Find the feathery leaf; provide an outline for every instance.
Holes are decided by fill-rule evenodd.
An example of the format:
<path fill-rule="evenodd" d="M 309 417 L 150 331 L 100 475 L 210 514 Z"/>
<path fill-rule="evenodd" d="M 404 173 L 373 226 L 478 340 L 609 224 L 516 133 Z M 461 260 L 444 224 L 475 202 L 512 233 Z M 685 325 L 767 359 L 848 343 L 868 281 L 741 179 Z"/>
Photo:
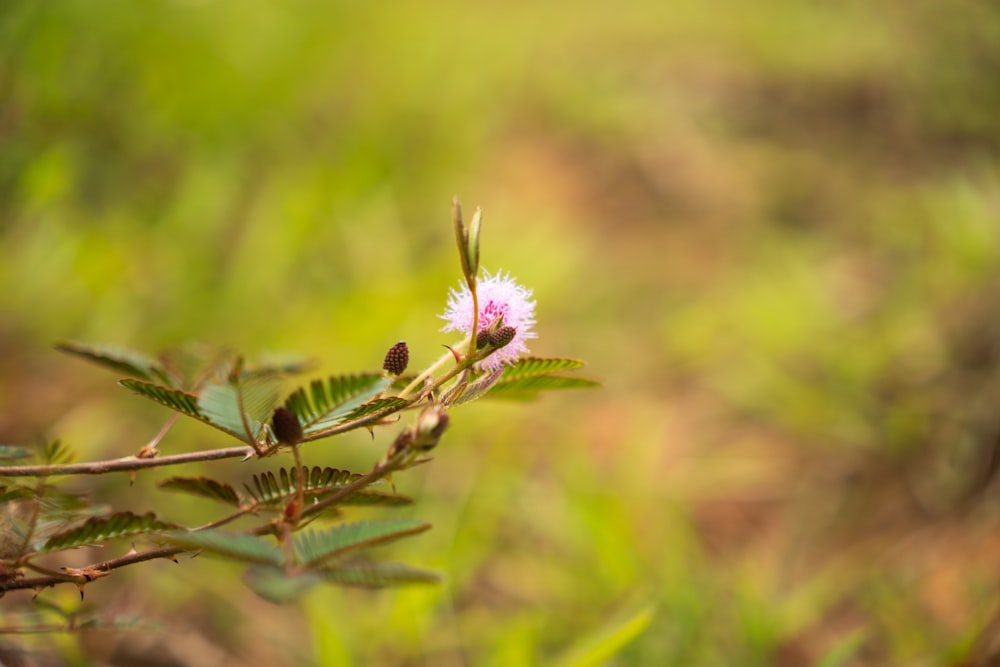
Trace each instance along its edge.
<path fill-rule="evenodd" d="M 271 412 L 278 403 L 280 395 L 280 383 L 274 375 L 255 376 L 237 384 L 212 384 L 203 389 L 198 398 L 198 409 L 211 424 L 229 433 L 250 444 L 257 442 L 261 439 L 263 426 L 269 420 Z"/>
<path fill-rule="evenodd" d="M 411 519 L 395 519 L 373 522 L 360 522 L 340 525 L 328 530 L 304 532 L 294 538 L 294 548 L 297 559 L 303 565 L 314 566 L 335 557 L 354 550 L 385 543 L 422 532 L 430 528 L 430 524 Z"/>
<path fill-rule="evenodd" d="M 404 564 L 388 562 L 370 562 L 362 561 L 335 565 L 317 570 L 326 581 L 346 586 L 353 586 L 369 588 L 377 588 L 413 584 L 432 584 L 441 582 L 440 576 L 435 573 L 410 567 Z"/>
<path fill-rule="evenodd" d="M 392 380 L 379 374 L 352 375 L 334 376 L 325 381 L 321 380 L 312 381 L 307 391 L 304 387 L 295 391 L 285 402 L 285 407 L 297 416 L 301 422 L 306 440 L 315 439 L 316 434 L 338 425 L 350 419 L 353 412 L 387 388 Z"/>
<path fill-rule="evenodd" d="M 219 501 L 235 507 L 240 507 L 240 499 L 236 491 L 229 484 L 205 477 L 174 477 L 159 482 L 158 486 L 163 489 L 178 491 Z"/>
<path fill-rule="evenodd" d="M 158 360 L 140 352 L 117 346 L 102 344 L 91 345 L 75 341 L 64 341 L 54 345 L 57 350 L 78 356 L 85 359 L 129 376 L 146 380 L 154 380 L 161 381 L 170 386 L 174 386 L 176 382 Z"/>
<path fill-rule="evenodd" d="M 522 377 L 545 375 L 565 371 L 578 369 L 584 366 L 584 361 L 566 358 L 555 358 L 521 357 L 514 364 L 504 367 L 503 380 L 508 381 Z"/>
<path fill-rule="evenodd" d="M 555 375 L 539 375 L 535 376 L 522 377 L 506 382 L 502 379 L 492 387 L 487 396 L 495 398 L 533 398 L 542 390 L 595 388 L 601 385 L 592 379 Z"/>
<path fill-rule="evenodd" d="M 600 385 L 596 381 L 563 373 L 581 368 L 584 364 L 579 360 L 563 358 L 551 358 L 523 357 L 511 365 L 504 367 L 502 375 L 488 389 L 484 395 L 495 398 L 532 400 L 542 390 L 593 388 Z M 473 384 L 488 381 L 489 375 L 485 373 L 480 373 Z"/>
<path fill-rule="evenodd" d="M 40 551 L 49 552 L 67 549 L 96 543 L 106 539 L 165 530 L 176 529 L 175 525 L 158 520 L 152 512 L 137 516 L 131 512 L 123 512 L 104 517 L 97 517 L 89 519 L 81 525 L 50 536 Z"/>
<path fill-rule="evenodd" d="M 207 423 L 211 423 L 206 416 L 202 414 L 198 407 L 198 397 L 193 394 L 153 383 L 132 379 L 124 379 L 119 381 L 120 385 L 138 394 L 161 404 L 185 415 Z"/>
<path fill-rule="evenodd" d="M 291 574 L 287 572 L 283 568 L 272 566 L 257 565 L 249 567 L 243 577 L 244 583 L 260 597 L 275 604 L 285 604 L 297 600 L 316 584 L 322 581 L 321 577 L 316 573 L 310 572 Z"/>
<path fill-rule="evenodd" d="M 22 459 L 31 456 L 31 451 L 26 448 L 12 445 L 0 445 L 0 460 L 6 461 Z"/>
<path fill-rule="evenodd" d="M 278 547 L 271 543 L 255 536 L 216 530 L 205 530 L 193 533 L 182 531 L 169 532 L 161 535 L 163 540 L 173 545 L 187 549 L 204 551 L 239 561 L 275 565 L 279 565 L 282 560 L 282 552 Z"/>
<path fill-rule="evenodd" d="M 0 503 L 4 503 L 15 500 L 34 497 L 35 493 L 33 489 L 23 486 L 18 485 L 10 488 L 6 486 L 0 486 Z"/>
<path fill-rule="evenodd" d="M 253 476 L 252 485 L 247 483 L 243 486 L 254 503 L 275 509 L 280 509 L 290 500 L 296 496 L 298 488 L 297 468 L 281 468 L 277 472 L 267 471 Z M 361 477 L 359 473 L 329 467 L 323 468 L 316 466 L 310 469 L 303 467 L 305 482 L 304 494 L 307 501 L 320 500 L 329 495 L 340 491 L 343 487 Z M 412 499 L 405 495 L 373 490 L 369 488 L 361 488 L 342 499 L 340 504 L 351 505 L 377 505 L 398 506 L 412 503 Z"/>
<path fill-rule="evenodd" d="M 45 444 L 41 456 L 43 462 L 47 465 L 58 465 L 72 463 L 76 458 L 76 454 L 68 447 L 64 445 L 58 439 Z"/>

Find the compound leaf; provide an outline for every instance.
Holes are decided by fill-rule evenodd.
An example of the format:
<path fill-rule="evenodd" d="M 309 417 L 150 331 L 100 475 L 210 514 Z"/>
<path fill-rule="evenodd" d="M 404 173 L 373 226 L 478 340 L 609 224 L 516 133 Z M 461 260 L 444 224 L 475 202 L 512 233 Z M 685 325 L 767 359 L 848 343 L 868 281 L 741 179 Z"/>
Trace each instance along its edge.
<path fill-rule="evenodd" d="M 283 604 L 297 600 L 316 584 L 322 581 L 321 577 L 316 573 L 310 572 L 290 574 L 280 567 L 261 565 L 256 565 L 249 568 L 244 575 L 244 581 L 248 587 L 263 599 L 276 604 Z"/>
<path fill-rule="evenodd" d="M 174 477 L 159 482 L 158 486 L 164 489 L 182 492 L 219 501 L 235 507 L 240 507 L 240 499 L 236 491 L 229 484 L 205 477 Z"/>
<path fill-rule="evenodd" d="M 46 465 L 58 465 L 72 463 L 76 458 L 76 454 L 68 447 L 64 445 L 58 439 L 45 444 L 41 453 L 41 458 Z"/>
<path fill-rule="evenodd" d="M 377 588 L 413 584 L 432 584 L 440 582 L 440 576 L 432 572 L 410 567 L 404 564 L 387 562 L 372 562 L 362 561 L 334 565 L 317 570 L 326 581 L 345 586 L 354 586 L 368 588 Z"/>
<path fill-rule="evenodd" d="M 0 486 L 0 503 L 5 503 L 14 500 L 35 497 L 35 492 L 33 489 L 23 486 L 18 485 L 11 488 L 4 486 Z"/>
<path fill-rule="evenodd" d="M 6 461 L 15 460 L 26 458 L 32 455 L 31 451 L 26 448 L 12 445 L 0 445 L 0 460 Z"/>
<path fill-rule="evenodd" d="M 281 508 L 298 493 L 298 468 L 281 468 L 277 472 L 267 471 L 253 476 L 252 483 L 245 483 L 244 487 L 252 500 L 257 504 L 277 509 Z M 343 487 L 361 477 L 359 473 L 328 467 L 322 468 L 315 466 L 311 470 L 305 467 L 301 469 L 305 482 L 304 495 L 307 503 L 321 499 L 333 493 L 339 492 Z M 396 506 L 410 504 L 413 500 L 405 495 L 373 490 L 369 488 L 359 488 L 341 500 L 342 505 L 383 505 Z"/>
<path fill-rule="evenodd" d="M 280 398 L 280 383 L 277 377 L 271 375 L 253 376 L 236 384 L 229 383 L 208 385 L 200 393 L 198 399 L 198 409 L 211 424 L 249 444 L 257 442 L 261 439 L 263 427 Z"/>
<path fill-rule="evenodd" d="M 408 400 L 398 397 L 386 397 L 371 400 L 358 406 L 340 418 L 337 423 L 342 424 L 360 419 L 373 414 L 386 411 L 391 412 L 408 404 Z"/>
<path fill-rule="evenodd" d="M 152 532 L 175 529 L 175 525 L 158 520 L 153 513 L 138 515 L 128 512 L 123 512 L 104 517 L 94 517 L 71 529 L 51 535 L 40 550 L 46 552 L 68 549 L 96 543 L 107 539 Z"/>
<path fill-rule="evenodd" d="M 537 395 L 539 391 L 561 389 L 582 389 L 600 386 L 598 382 L 590 379 L 557 375 L 540 375 L 536 376 L 520 377 L 510 381 L 501 380 L 492 387 L 488 395 L 495 398 L 532 398 Z"/>
<path fill-rule="evenodd" d="M 285 407 L 298 417 L 307 440 L 315 438 L 317 434 L 351 419 L 353 413 L 388 387 L 392 379 L 377 374 L 332 376 L 325 381 L 321 380 L 313 381 L 308 388 L 299 388 L 285 401 Z"/>
<path fill-rule="evenodd" d="M 578 369 L 584 366 L 584 362 L 579 360 L 564 358 L 521 357 L 512 364 L 504 368 L 502 381 L 510 381 L 518 378 L 550 374 L 565 371 Z"/>
<path fill-rule="evenodd" d="M 198 396 L 183 391 L 144 381 L 132 379 L 124 379 L 119 381 L 120 385 L 138 394 L 161 404 L 185 415 L 207 423 L 211 423 L 205 415 L 198 409 Z"/>
<path fill-rule="evenodd" d="M 422 532 L 429 529 L 431 525 L 412 519 L 397 519 L 371 522 L 362 522 L 343 524 L 324 531 L 309 531 L 296 536 L 294 540 L 294 550 L 299 564 L 312 567 L 330 559 L 358 549 L 385 543 Z"/>
<path fill-rule="evenodd" d="M 63 341 L 54 346 L 57 350 L 77 356 L 120 373 L 136 378 L 161 381 L 170 386 L 175 385 L 175 380 L 158 360 L 140 352 L 117 346 L 102 344 L 87 344 L 75 341 Z"/>
<path fill-rule="evenodd" d="M 182 531 L 166 533 L 161 536 L 164 541 L 186 549 L 202 551 L 240 561 L 270 565 L 279 565 L 282 560 L 282 552 L 277 546 L 256 536 L 216 530 L 204 530 L 194 533 Z"/>

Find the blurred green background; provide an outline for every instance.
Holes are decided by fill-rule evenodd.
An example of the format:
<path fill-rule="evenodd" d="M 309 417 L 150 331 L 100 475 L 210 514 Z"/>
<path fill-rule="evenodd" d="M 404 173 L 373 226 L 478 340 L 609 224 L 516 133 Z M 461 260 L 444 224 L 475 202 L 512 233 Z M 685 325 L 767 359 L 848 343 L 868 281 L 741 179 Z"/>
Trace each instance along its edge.
<path fill-rule="evenodd" d="M 1000 223 L 1000 8 L 974 0 L 698 2 L 589 3 L 232 1 L 6 1 L 0 16 L 0 442 L 59 436 L 88 459 L 132 454 L 156 432 L 167 414 L 114 386 L 115 378 L 50 349 L 61 338 L 114 343 L 152 351 L 194 340 L 259 356 L 301 353 L 317 361 L 317 374 L 377 369 L 387 347 L 408 340 L 414 366 L 434 360 L 445 342 L 437 316 L 460 276 L 448 219 L 451 196 L 485 209 L 483 266 L 508 271 L 536 292 L 539 335 L 533 354 L 584 358 L 602 390 L 549 396 L 532 405 L 477 404 L 459 411 L 433 462 L 396 479 L 434 530 L 393 550 L 396 557 L 443 572 L 443 586 L 373 593 L 324 588 L 295 608 L 260 602 L 241 585 L 238 568 L 205 559 L 133 567 L 88 588 L 86 605 L 147 618 L 165 631 L 44 637 L 77 664 L 128 664 L 122 654 L 169 664 L 334 665 L 975 665 L 997 658 L 1000 511 L 994 474 L 998 459 Z M 77 480 L 100 501 L 193 524 L 200 507 L 156 490 L 154 481 L 188 470 Z M 364 467 L 381 456 L 393 432 L 319 443 L 304 450 L 307 464 Z M 229 443 L 210 429 L 182 422 L 161 447 L 171 452 Z M 238 480 L 254 464 L 225 463 L 212 472 Z M 79 606 L 74 588 L 42 596 Z M 4 614 L 31 604 L 11 594 Z M 624 644 L 612 658 L 599 649 Z"/>

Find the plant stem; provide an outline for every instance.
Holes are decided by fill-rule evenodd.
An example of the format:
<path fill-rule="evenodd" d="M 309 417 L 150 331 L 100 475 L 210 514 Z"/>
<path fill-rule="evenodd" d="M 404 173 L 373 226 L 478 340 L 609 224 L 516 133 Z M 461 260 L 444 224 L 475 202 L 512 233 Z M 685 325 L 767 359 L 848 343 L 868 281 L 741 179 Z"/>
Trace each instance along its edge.
<path fill-rule="evenodd" d="M 430 366 L 419 374 L 412 382 L 397 395 L 401 398 L 409 398 L 409 394 L 423 385 L 425 380 L 433 375 L 442 368 L 450 361 L 454 360 L 455 356 L 453 352 L 449 350 Z M 469 342 L 470 338 L 466 338 L 455 346 L 455 349 L 459 350 Z"/>
<path fill-rule="evenodd" d="M 83 584 L 88 583 L 83 577 L 66 574 L 54 574 L 37 577 L 0 580 L 0 594 L 10 590 L 41 589 L 63 583 L 70 583 Z M 170 558 L 186 550 L 176 547 L 165 547 L 149 551 L 138 553 L 134 552 L 121 557 L 94 564 L 86 568 L 98 571 L 107 572 L 140 562 L 162 558 Z"/>
<path fill-rule="evenodd" d="M 165 466 L 251 456 L 255 453 L 250 446 L 235 447 L 207 450 L 152 458 L 140 458 L 131 456 L 102 461 L 69 464 L 47 465 L 0 466 L 0 477 L 39 477 L 59 475 L 75 475 L 82 474 L 93 475 L 124 471 L 132 471 Z"/>

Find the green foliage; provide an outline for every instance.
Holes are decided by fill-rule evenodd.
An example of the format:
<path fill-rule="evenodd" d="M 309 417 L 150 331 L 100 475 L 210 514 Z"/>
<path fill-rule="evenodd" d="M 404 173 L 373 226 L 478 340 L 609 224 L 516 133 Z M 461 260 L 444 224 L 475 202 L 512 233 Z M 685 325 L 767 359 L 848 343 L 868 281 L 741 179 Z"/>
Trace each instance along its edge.
<path fill-rule="evenodd" d="M 101 345 L 87 344 L 75 341 L 64 341 L 54 346 L 57 350 L 77 356 L 120 373 L 153 382 L 161 382 L 169 386 L 176 386 L 176 380 L 163 365 L 160 361 L 140 352 L 113 345 Z"/>
<path fill-rule="evenodd" d="M 201 551 L 247 563 L 278 565 L 283 561 L 283 552 L 269 540 L 252 535 L 218 530 L 204 530 L 197 532 L 179 531 L 164 533 L 159 537 L 165 542 L 189 550 Z"/>
<path fill-rule="evenodd" d="M 335 557 L 363 548 L 386 543 L 429 530 L 430 525 L 413 519 L 394 519 L 374 522 L 360 522 L 340 525 L 324 531 L 308 531 L 295 537 L 294 548 L 297 562 L 309 567 L 314 567 Z"/>
<path fill-rule="evenodd" d="M 148 382 L 130 379 L 119 380 L 120 385 L 138 394 L 161 404 L 185 415 L 210 424 L 213 423 L 200 410 L 198 406 L 198 397 L 194 394 Z"/>
<path fill-rule="evenodd" d="M 231 506 L 239 507 L 241 503 L 239 495 L 229 484 L 205 477 L 173 477 L 159 482 L 158 486 L 163 489 L 182 492 L 201 497 L 216 500 Z"/>
<path fill-rule="evenodd" d="M 292 393 L 285 402 L 285 407 L 298 417 L 307 440 L 315 438 L 327 430 L 369 412 L 354 413 L 389 386 L 391 379 L 379 374 L 350 375 L 334 376 L 326 380 L 314 380 L 307 389 L 301 388 Z"/>
<path fill-rule="evenodd" d="M 268 438 L 264 434 L 264 425 L 269 420 L 270 414 L 279 402 L 280 396 L 280 383 L 270 375 L 263 375 L 242 382 L 222 384 L 210 384 L 201 391 L 198 397 L 198 410 L 214 426 L 249 444 L 257 443 Z"/>
<path fill-rule="evenodd" d="M 0 445 L 0 461 L 11 461 L 30 457 L 32 454 L 30 450 L 24 447 L 5 445 Z"/>
<path fill-rule="evenodd" d="M 12 487 L 0 486 L 0 503 L 8 502 L 8 501 L 20 499 L 30 498 L 34 497 L 35 493 L 33 489 L 21 485 Z"/>
<path fill-rule="evenodd" d="M 276 475 L 272 470 L 252 476 L 252 484 L 244 483 L 249 499 L 252 504 L 279 508 L 298 494 L 300 482 L 297 468 L 281 468 Z M 307 502 L 318 501 L 333 493 L 341 491 L 347 484 L 360 478 L 361 474 L 329 467 L 322 468 L 315 466 L 303 478 L 302 490 Z M 357 489 L 340 499 L 340 504 L 351 505 L 378 505 L 397 506 L 410 504 L 412 499 L 404 495 L 369 489 L 365 486 Z"/>
<path fill-rule="evenodd" d="M 95 544 L 107 539 L 143 534 L 173 529 L 177 526 L 161 521 L 152 513 L 137 516 L 131 512 L 121 512 L 105 517 L 88 519 L 83 524 L 56 534 L 49 537 L 40 551 L 45 552 L 59 551 L 87 545 Z"/>
<path fill-rule="evenodd" d="M 339 419 L 338 423 L 324 430 L 318 430 L 307 436 L 305 440 L 312 440 L 327 436 L 338 427 L 364 420 L 368 422 L 374 415 L 385 416 L 409 405 L 409 400 L 397 397 L 386 397 L 384 398 L 375 398 L 356 407 Z"/>
<path fill-rule="evenodd" d="M 568 371 L 578 370 L 584 363 L 575 359 L 526 357 L 505 368 L 502 375 L 491 385 L 486 393 L 490 397 L 525 400 L 537 398 L 539 392 L 547 390 L 596 388 L 600 385 L 597 381 L 564 374 Z"/>
<path fill-rule="evenodd" d="M 341 585 L 368 588 L 380 588 L 412 584 L 433 584 L 441 581 L 438 574 L 399 563 L 362 561 L 349 561 L 344 563 L 339 563 L 334 567 L 321 568 L 317 571 L 326 581 Z"/>
<path fill-rule="evenodd" d="M 314 586 L 323 581 L 320 573 L 313 571 L 290 573 L 284 568 L 264 565 L 256 565 L 248 568 L 243 577 L 244 583 L 260 597 L 275 604 L 284 604 L 298 600 Z"/>
<path fill-rule="evenodd" d="M 73 462 L 76 458 L 75 452 L 65 445 L 59 440 L 55 440 L 45 443 L 39 456 L 45 465 L 54 465 L 67 464 Z"/>

